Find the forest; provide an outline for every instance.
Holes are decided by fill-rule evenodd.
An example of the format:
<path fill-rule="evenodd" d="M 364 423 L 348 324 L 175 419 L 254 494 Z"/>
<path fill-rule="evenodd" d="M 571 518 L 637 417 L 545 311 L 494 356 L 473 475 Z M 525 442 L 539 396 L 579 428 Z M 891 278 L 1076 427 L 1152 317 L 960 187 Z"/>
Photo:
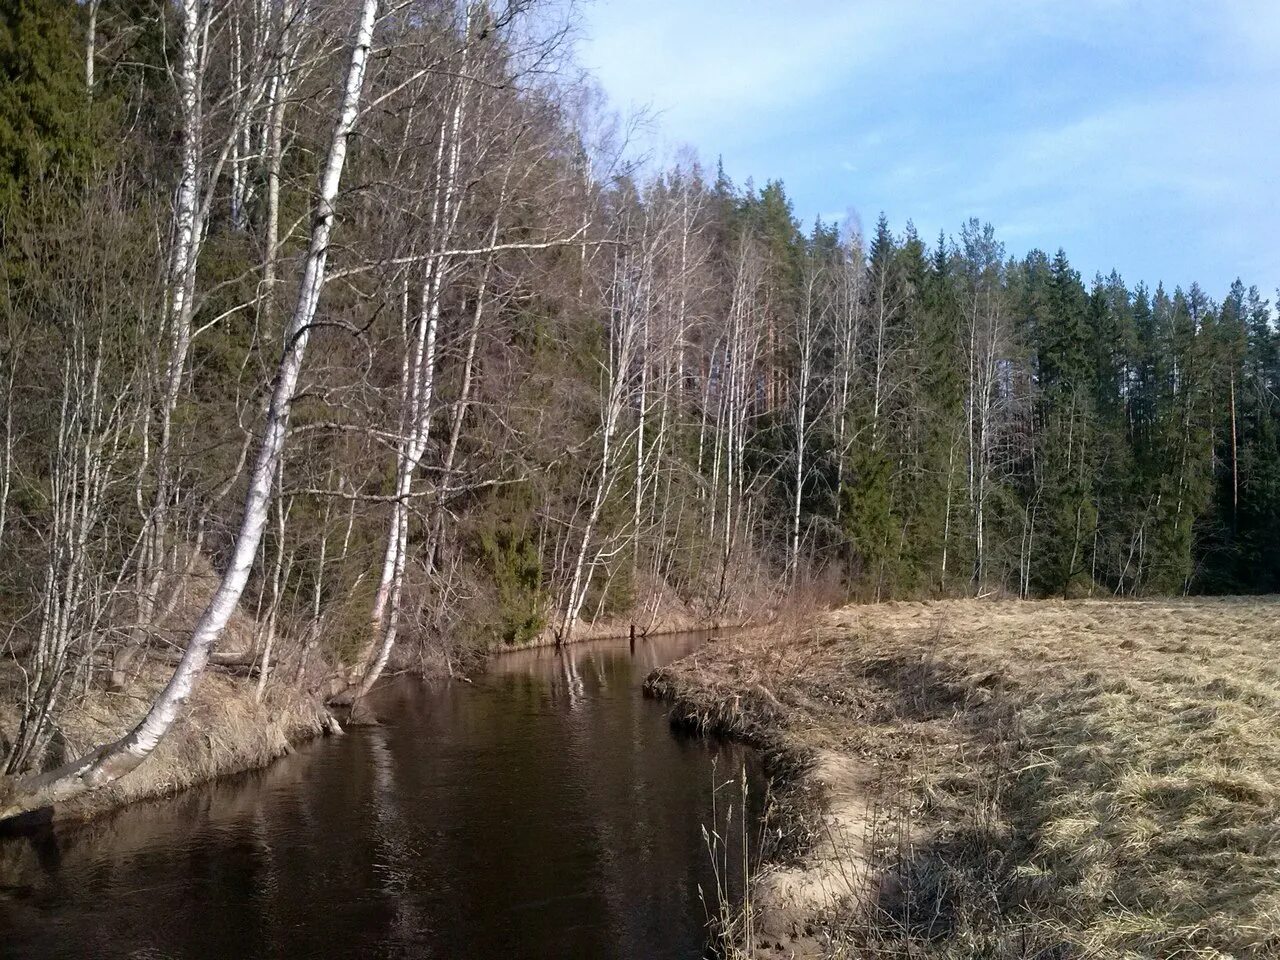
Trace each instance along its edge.
<path fill-rule="evenodd" d="M 1243 282 L 1209 293 L 1188 278 L 1156 288 L 1074 270 L 1065 252 L 1007 251 L 992 226 L 973 220 L 924 239 L 900 210 L 865 231 L 797 219 L 782 180 L 733 183 L 716 163 L 634 157 L 629 130 L 574 61 L 573 8 L 548 0 L 0 0 L 0 769 L 0 817 L 89 791 L 130 773 L 167 736 L 210 665 L 249 676 L 258 701 L 289 689 L 344 704 L 364 697 L 391 663 L 444 672 L 495 646 L 572 641 L 618 623 L 650 628 L 764 619 L 791 595 L 823 602 L 954 597 L 1118 597 L 1280 591 L 1280 341 L 1268 296 Z M 120 738 L 78 745 L 61 728 L 95 690 L 121 690 L 157 672 L 166 679 Z"/>

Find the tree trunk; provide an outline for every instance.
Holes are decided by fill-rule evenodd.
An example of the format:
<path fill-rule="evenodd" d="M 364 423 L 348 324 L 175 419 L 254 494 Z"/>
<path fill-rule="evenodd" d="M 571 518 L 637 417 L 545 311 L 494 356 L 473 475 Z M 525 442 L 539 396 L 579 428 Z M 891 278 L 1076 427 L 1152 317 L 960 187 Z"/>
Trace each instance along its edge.
<path fill-rule="evenodd" d="M 348 142 L 355 125 L 379 0 L 362 0 L 359 18 L 339 112 L 317 195 L 309 248 L 295 307 L 285 340 L 259 451 L 253 468 L 243 514 L 227 570 L 197 623 L 181 660 L 170 680 L 136 728 L 118 741 L 98 747 L 73 762 L 47 773 L 16 780 L 0 808 L 0 820 L 107 785 L 131 772 L 149 756 L 172 727 L 191 696 L 214 647 L 237 606 L 256 557 L 268 514 L 276 472 L 284 447 L 293 398 L 325 278 L 328 249 Z"/>

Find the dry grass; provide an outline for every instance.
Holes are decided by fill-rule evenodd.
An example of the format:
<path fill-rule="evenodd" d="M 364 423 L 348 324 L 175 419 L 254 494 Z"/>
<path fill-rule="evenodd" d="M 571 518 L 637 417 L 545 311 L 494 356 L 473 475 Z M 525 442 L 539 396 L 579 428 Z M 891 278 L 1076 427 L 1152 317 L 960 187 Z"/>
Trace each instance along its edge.
<path fill-rule="evenodd" d="M 260 767 L 289 752 L 294 745 L 317 735 L 325 729 L 319 701 L 296 694 L 283 685 L 273 685 L 263 703 L 254 701 L 254 680 L 210 670 L 201 680 L 187 711 L 156 750 L 136 771 L 110 786 L 59 806 L 55 815 L 61 820 L 84 819 L 140 799 L 172 794 L 226 775 Z M 96 689 L 82 699 L 61 719 L 57 754 L 50 763 L 80 755 L 98 744 L 109 742 L 127 732 L 141 717 L 166 679 L 171 668 L 157 664 L 121 694 Z M 11 709 L 0 710 L 0 721 L 8 721 Z"/>
<path fill-rule="evenodd" d="M 789 640 L 760 636 L 718 643 L 655 677 L 651 689 L 675 700 L 677 719 L 739 733 L 822 771 L 837 756 L 852 764 L 848 783 L 825 784 L 815 772 L 796 781 L 827 797 L 827 814 L 797 813 L 810 833 L 790 868 L 814 869 L 833 856 L 820 839 L 840 829 L 840 792 L 854 782 L 863 794 L 865 842 L 844 858 L 873 863 L 878 880 L 809 902 L 810 915 L 772 955 L 819 952 L 834 956 L 1262 958 L 1280 953 L 1280 600 L 1230 599 L 1129 602 L 946 602 L 849 607 L 818 618 L 812 628 Z"/>
<path fill-rule="evenodd" d="M 327 730 L 328 716 L 318 695 L 294 690 L 289 683 L 271 682 L 261 705 L 255 701 L 256 677 L 207 668 L 184 715 L 143 765 L 116 783 L 58 807 L 58 819 L 83 819 L 139 799 L 171 794 L 228 774 L 259 768 L 288 752 L 293 745 Z M 45 756 L 42 769 L 49 769 L 123 735 L 139 721 L 173 672 L 174 663 L 151 659 L 135 669 L 122 693 L 106 691 L 106 659 L 100 659 L 94 683 L 86 689 L 68 690 L 66 707 L 60 714 L 51 756 Z M 219 579 L 203 554 L 183 556 L 184 572 L 169 583 L 164 592 L 168 617 L 156 639 L 167 642 L 174 658 L 215 590 Z M 16 730 L 19 716 L 20 682 L 16 664 L 9 657 L 0 658 L 0 738 Z M 236 608 L 219 645 L 220 654 L 243 654 L 251 649 L 258 625 L 243 608 Z M 315 687 L 310 675 L 305 687 Z"/>

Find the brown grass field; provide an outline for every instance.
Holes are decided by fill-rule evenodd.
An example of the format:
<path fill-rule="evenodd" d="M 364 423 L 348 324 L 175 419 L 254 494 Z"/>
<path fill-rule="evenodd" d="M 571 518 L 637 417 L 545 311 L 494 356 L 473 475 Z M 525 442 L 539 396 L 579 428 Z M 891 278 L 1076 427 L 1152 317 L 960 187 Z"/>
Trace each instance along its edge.
<path fill-rule="evenodd" d="M 740 951 L 760 956 L 1011 958 L 1280 958 L 1280 597 L 1135 601 L 947 601 L 850 607 L 819 616 L 806 626 L 719 641 L 650 678 L 649 691 L 674 701 L 673 721 L 747 737 L 768 748 L 783 776 L 769 830 L 771 866 L 759 881 L 738 936 Z"/>

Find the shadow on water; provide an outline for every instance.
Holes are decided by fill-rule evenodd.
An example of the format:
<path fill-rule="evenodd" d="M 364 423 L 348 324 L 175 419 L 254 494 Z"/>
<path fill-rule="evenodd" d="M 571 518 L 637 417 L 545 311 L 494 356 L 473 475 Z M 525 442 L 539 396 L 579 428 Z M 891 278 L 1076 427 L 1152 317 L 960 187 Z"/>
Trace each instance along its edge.
<path fill-rule="evenodd" d="M 673 734 L 662 706 L 644 699 L 639 687 L 650 669 L 695 650 L 705 634 L 641 639 L 632 653 L 624 639 L 499 656 L 474 684 L 428 684 L 400 677 L 378 689 L 372 703 L 382 725 L 355 729 L 346 737 L 314 743 L 267 769 L 130 809 L 74 829 L 43 829 L 0 840 L 0 957 L 221 958 L 225 957 L 690 958 L 701 956 L 707 932 L 699 885 L 714 899 L 714 881 L 701 827 L 711 825 L 713 778 L 728 782 L 745 767 L 757 818 L 765 793 L 756 758 L 738 745 Z M 740 795 L 736 784 L 721 789 L 719 814 Z"/>

